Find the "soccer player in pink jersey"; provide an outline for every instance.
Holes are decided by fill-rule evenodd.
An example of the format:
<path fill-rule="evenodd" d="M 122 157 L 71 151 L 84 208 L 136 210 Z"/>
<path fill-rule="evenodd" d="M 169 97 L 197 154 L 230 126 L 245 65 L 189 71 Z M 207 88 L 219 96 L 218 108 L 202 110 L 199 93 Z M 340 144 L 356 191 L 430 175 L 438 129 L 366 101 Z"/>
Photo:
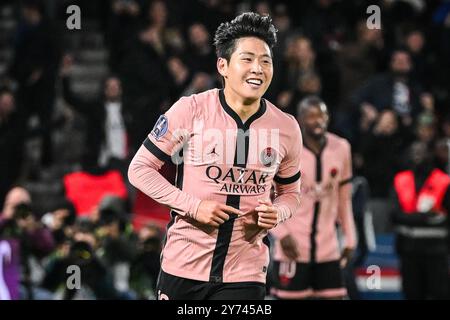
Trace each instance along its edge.
<path fill-rule="evenodd" d="M 130 164 L 129 177 L 131 183 L 152 198 L 170 207 L 172 219 L 168 226 L 157 287 L 158 299 L 263 299 L 265 295 L 265 283 L 269 260 L 267 231 L 292 216 L 299 206 L 300 181 L 300 161 L 302 146 L 301 130 L 295 118 L 284 113 L 262 97 L 271 83 L 273 74 L 272 49 L 276 42 L 276 30 L 268 16 L 261 16 L 255 13 L 243 13 L 230 22 L 222 23 L 217 29 L 214 40 L 217 56 L 217 68 L 224 81 L 224 88 L 211 90 L 181 98 L 159 119 Z M 175 161 L 177 165 L 176 187 L 172 185 L 157 172 L 165 161 Z M 272 183 L 276 185 L 277 197 L 271 203 L 270 194 Z"/>
<path fill-rule="evenodd" d="M 298 119 L 302 128 L 305 147 L 302 154 L 301 173 L 302 171 L 301 205 L 291 221 L 287 224 L 281 224 L 271 231 L 276 240 L 274 254 L 274 261 L 271 273 L 273 284 L 271 291 L 277 298 L 286 299 L 323 298 L 327 299 L 342 298 L 346 296 L 341 270 L 348 261 L 355 246 L 355 230 L 351 202 L 351 183 L 352 173 L 350 144 L 345 140 L 327 131 L 329 116 L 327 108 L 323 101 L 318 97 L 310 96 L 300 102 L 298 110 Z M 340 254 L 336 224 L 341 224 L 345 240 L 344 248 Z"/>

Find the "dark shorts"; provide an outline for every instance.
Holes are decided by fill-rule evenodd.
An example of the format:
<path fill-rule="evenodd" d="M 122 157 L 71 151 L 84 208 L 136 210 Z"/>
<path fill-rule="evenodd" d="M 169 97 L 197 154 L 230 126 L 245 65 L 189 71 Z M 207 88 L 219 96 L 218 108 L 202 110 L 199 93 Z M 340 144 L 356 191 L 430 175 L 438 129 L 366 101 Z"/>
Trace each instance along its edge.
<path fill-rule="evenodd" d="M 266 291 L 265 284 L 257 282 L 220 283 L 205 282 L 178 277 L 164 272 L 161 270 L 158 280 L 157 287 L 158 300 L 264 300 Z"/>
<path fill-rule="evenodd" d="M 272 294 L 279 298 L 294 299 L 316 297 L 328 298 L 346 296 L 346 291 L 344 285 L 342 272 L 338 261 L 333 261 L 321 263 L 307 263 L 285 262 L 274 261 L 270 271 L 270 276 L 271 290 Z"/>

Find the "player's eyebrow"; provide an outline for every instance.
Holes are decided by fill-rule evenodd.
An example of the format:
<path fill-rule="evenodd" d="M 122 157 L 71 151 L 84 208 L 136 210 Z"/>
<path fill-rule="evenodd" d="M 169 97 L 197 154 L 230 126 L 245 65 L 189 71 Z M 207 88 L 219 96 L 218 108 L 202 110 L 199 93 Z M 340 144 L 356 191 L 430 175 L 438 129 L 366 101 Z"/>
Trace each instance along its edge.
<path fill-rule="evenodd" d="M 246 52 L 242 52 L 238 54 L 240 55 L 250 55 L 255 56 L 256 54 L 252 52 L 244 51 Z M 266 54 L 262 54 L 261 57 L 266 57 L 272 59 L 272 58 L 269 54 L 265 53 Z"/>

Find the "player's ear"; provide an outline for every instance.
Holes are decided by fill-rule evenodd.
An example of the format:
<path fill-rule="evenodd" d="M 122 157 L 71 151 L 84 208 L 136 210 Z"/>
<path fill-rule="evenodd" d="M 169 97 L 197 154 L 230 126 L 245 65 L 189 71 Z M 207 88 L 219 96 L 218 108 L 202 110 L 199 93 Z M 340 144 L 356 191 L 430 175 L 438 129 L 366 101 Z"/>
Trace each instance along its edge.
<path fill-rule="evenodd" d="M 220 75 L 225 78 L 227 77 L 227 72 L 228 64 L 227 60 L 221 57 L 220 56 L 217 60 L 217 69 Z"/>
<path fill-rule="evenodd" d="M 328 127 L 330 119 L 329 114 L 330 113 L 326 112 L 325 117 L 326 124 Z"/>

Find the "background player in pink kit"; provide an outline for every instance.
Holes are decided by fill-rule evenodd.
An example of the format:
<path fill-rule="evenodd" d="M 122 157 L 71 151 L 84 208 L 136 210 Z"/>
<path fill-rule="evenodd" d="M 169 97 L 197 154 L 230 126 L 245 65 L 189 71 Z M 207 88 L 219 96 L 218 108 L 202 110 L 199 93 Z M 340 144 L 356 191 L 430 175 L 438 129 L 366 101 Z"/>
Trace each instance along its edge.
<path fill-rule="evenodd" d="M 157 122 L 153 130 L 135 156 L 129 168 L 129 179 L 132 184 L 154 199 L 171 207 L 172 220 L 168 227 L 166 241 L 162 254 L 161 270 L 157 286 L 159 299 L 263 299 L 265 295 L 265 282 L 269 259 L 269 251 L 266 237 L 268 230 L 292 216 L 299 206 L 300 178 L 300 155 L 302 147 L 301 131 L 295 118 L 284 113 L 262 97 L 271 83 L 273 73 L 272 48 L 276 41 L 276 31 L 269 17 L 251 13 L 244 13 L 230 22 L 222 23 L 216 31 L 214 42 L 217 54 L 217 68 L 224 81 L 224 90 L 214 89 L 180 99 Z M 163 163 L 177 158 L 181 153 L 184 161 L 178 165 L 176 188 L 157 173 Z M 270 192 L 273 182 L 276 186 L 277 197 L 270 203 Z"/>
<path fill-rule="evenodd" d="M 351 202 L 351 183 L 352 173 L 350 145 L 346 140 L 335 135 L 327 132 L 329 117 L 327 107 L 319 97 L 309 96 L 299 103 L 298 118 L 302 128 L 305 149 L 302 155 L 301 171 L 302 175 L 302 190 L 301 205 L 291 221 L 276 227 L 272 232 L 276 239 L 273 268 L 271 273 L 275 285 L 271 292 L 277 297 L 283 299 L 297 299 L 313 297 L 318 298 L 342 298 L 347 294 L 343 283 L 341 271 L 348 261 L 355 246 L 355 230 Z M 341 225 L 345 238 L 344 249 L 340 255 L 336 226 L 336 222 Z"/>

